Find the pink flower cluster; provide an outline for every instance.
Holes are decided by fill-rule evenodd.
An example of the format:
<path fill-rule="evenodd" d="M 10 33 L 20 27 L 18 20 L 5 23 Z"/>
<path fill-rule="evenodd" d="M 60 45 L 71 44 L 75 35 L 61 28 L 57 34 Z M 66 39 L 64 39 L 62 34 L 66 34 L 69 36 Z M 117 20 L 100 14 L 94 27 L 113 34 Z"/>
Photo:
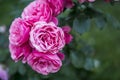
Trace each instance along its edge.
<path fill-rule="evenodd" d="M 62 12 L 65 7 L 72 8 L 70 7 L 74 5 L 73 4 L 71 0 L 36 0 L 32 2 L 22 11 L 21 18 L 20 17 L 15 19 L 12 23 L 9 30 L 10 35 L 9 36 L 9 43 L 10 41 L 9 47 L 12 59 L 16 62 L 20 60 L 22 60 L 23 63 L 27 63 L 26 62 L 31 66 L 33 70 L 44 75 L 48 75 L 50 73 L 54 73 L 58 71 L 62 65 L 62 61 L 64 58 L 64 54 L 60 52 L 63 48 L 65 45 L 70 43 L 72 39 L 72 36 L 68 33 L 72 30 L 71 29 L 69 26 L 65 26 L 61 28 L 59 27 L 58 26 L 58 21 L 57 16 Z"/>
<path fill-rule="evenodd" d="M 8 74 L 8 70 L 4 68 L 4 65 L 0 64 L 0 80 L 9 80 L 8 77 L 9 77 Z"/>

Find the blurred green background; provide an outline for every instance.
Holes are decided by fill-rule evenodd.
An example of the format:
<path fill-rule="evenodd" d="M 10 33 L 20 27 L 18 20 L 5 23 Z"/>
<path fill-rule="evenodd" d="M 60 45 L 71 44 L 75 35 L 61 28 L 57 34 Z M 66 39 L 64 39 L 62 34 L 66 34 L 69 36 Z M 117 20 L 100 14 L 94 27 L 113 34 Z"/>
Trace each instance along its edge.
<path fill-rule="evenodd" d="M 0 64 L 4 65 L 8 69 L 9 77 L 10 80 L 120 80 L 120 4 L 119 2 L 112 5 L 110 3 L 106 3 L 103 1 L 97 1 L 93 4 L 95 9 L 99 10 L 105 14 L 107 16 L 111 16 L 113 17 L 108 17 L 109 21 L 105 23 L 101 21 L 98 26 L 95 25 L 95 23 L 94 19 L 91 19 L 91 24 L 89 30 L 88 30 L 81 35 L 78 33 L 73 29 L 72 32 L 71 32 L 74 38 L 70 45 L 68 45 L 64 48 L 63 52 L 65 53 L 66 57 L 67 58 L 63 61 L 63 65 L 61 69 L 58 73 L 47 75 L 49 76 L 42 76 L 42 75 L 35 72 L 27 65 L 20 62 L 16 63 L 10 58 L 10 54 L 8 48 L 8 38 L 9 32 L 8 34 L 9 27 L 11 23 L 14 18 L 19 17 L 21 13 L 25 6 L 29 4 L 32 0 L 0 0 L 0 27 L 6 27 L 5 32 L 0 32 Z M 99 25 L 102 25 L 102 29 Z"/>

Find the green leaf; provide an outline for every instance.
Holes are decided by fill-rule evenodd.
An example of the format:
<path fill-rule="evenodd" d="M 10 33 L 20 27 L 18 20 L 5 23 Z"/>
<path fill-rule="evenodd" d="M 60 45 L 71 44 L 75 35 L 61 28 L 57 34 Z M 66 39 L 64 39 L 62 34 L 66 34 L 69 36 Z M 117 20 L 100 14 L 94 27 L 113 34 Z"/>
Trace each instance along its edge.
<path fill-rule="evenodd" d="M 86 61 L 84 67 L 86 70 L 93 70 L 94 68 L 94 60 L 91 58 L 86 58 Z"/>
<path fill-rule="evenodd" d="M 70 57 L 71 59 L 71 61 L 74 67 L 78 68 L 82 68 L 85 62 L 85 56 L 83 54 L 79 53 L 78 53 L 71 51 Z"/>
<path fill-rule="evenodd" d="M 79 18 L 75 18 L 73 22 L 73 29 L 79 33 L 81 34 L 89 30 L 90 24 L 90 19 L 85 17 L 80 17 L 82 18 L 77 19 Z"/>
<path fill-rule="evenodd" d="M 29 76 L 29 80 L 41 80 L 37 77 L 35 77 L 31 76 L 30 78 Z"/>
<path fill-rule="evenodd" d="M 74 0 L 72 1 L 77 3 L 78 1 L 79 0 Z"/>
<path fill-rule="evenodd" d="M 21 63 L 18 68 L 19 73 L 22 75 L 24 75 L 26 72 L 25 66 Z"/>
<path fill-rule="evenodd" d="M 109 16 L 108 14 L 107 19 L 111 26 L 112 25 L 114 28 L 119 29 L 120 29 L 120 22 L 114 17 L 110 15 Z"/>
<path fill-rule="evenodd" d="M 8 63 L 9 63 L 9 74 L 12 75 L 13 75 L 17 72 L 18 64 L 13 61 L 10 60 Z"/>
<path fill-rule="evenodd" d="M 81 49 L 81 50 L 85 55 L 90 57 L 91 55 L 91 58 L 94 54 L 94 48 L 92 46 L 85 44 Z"/>
<path fill-rule="evenodd" d="M 75 76 L 75 74 L 74 70 L 71 66 L 67 65 L 68 66 L 64 65 L 61 70 L 62 71 L 60 72 L 66 76 Z"/>
<path fill-rule="evenodd" d="M 105 14 L 101 13 L 103 12 L 98 9 L 96 9 L 90 6 L 92 5 L 89 5 L 89 7 L 86 8 L 84 12 L 85 12 L 85 15 L 90 16 L 88 17 L 92 18 L 100 16 L 103 16 Z"/>
<path fill-rule="evenodd" d="M 0 62 L 3 62 L 7 60 L 8 54 L 9 53 L 8 49 L 0 49 Z"/>
<path fill-rule="evenodd" d="M 106 25 L 106 21 L 104 16 L 100 16 L 95 18 L 95 22 L 98 28 L 103 29 Z"/>
<path fill-rule="evenodd" d="M 56 73 L 53 80 L 69 80 L 67 79 L 72 80 L 79 80 L 77 77 L 76 72 L 74 71 L 76 71 L 73 66 L 70 65 L 72 64 L 66 64 L 68 65 L 63 65 L 61 69 L 58 73 Z"/>

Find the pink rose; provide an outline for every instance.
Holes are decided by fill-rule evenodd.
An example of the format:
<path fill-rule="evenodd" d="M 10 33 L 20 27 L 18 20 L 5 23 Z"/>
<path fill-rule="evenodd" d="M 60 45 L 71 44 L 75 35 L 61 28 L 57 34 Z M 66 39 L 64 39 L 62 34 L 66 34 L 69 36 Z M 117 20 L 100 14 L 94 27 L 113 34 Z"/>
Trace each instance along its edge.
<path fill-rule="evenodd" d="M 61 28 L 56 26 L 53 22 L 48 23 L 40 21 L 40 22 L 35 23 L 34 27 L 31 29 L 30 36 L 30 41 L 33 47 L 40 52 L 44 52 L 45 53 L 47 52 L 55 54 L 56 53 L 64 47 L 65 43 L 64 37 L 64 33 L 62 29 Z"/>
<path fill-rule="evenodd" d="M 58 71 L 62 65 L 62 63 L 59 57 L 55 54 L 51 54 L 47 53 L 48 54 L 40 53 L 42 52 L 33 51 L 32 54 L 29 55 L 27 59 L 27 63 L 31 66 L 33 70 L 38 71 L 36 72 L 40 73 L 44 75 L 48 75 L 50 73 L 54 73 Z"/>
<path fill-rule="evenodd" d="M 26 43 L 20 46 L 18 46 L 11 44 L 9 44 L 9 47 L 12 59 L 16 62 L 20 60 L 22 60 L 23 63 L 25 63 L 28 55 L 31 53 L 31 48 L 28 43 Z"/>
<path fill-rule="evenodd" d="M 65 43 L 68 44 L 72 41 L 73 38 L 72 35 L 69 34 L 69 33 L 71 30 L 72 29 L 68 26 L 63 26 L 62 28 L 64 32 L 65 36 Z"/>
<path fill-rule="evenodd" d="M 64 7 L 64 0 L 47 0 L 49 3 L 53 11 L 53 16 L 57 16 L 63 11 Z"/>
<path fill-rule="evenodd" d="M 72 0 L 65 0 L 65 4 L 64 4 L 66 8 L 71 8 L 75 5 L 74 4 Z"/>
<path fill-rule="evenodd" d="M 16 18 L 12 23 L 10 27 L 9 33 L 10 31 L 9 39 L 10 43 L 15 45 L 19 45 L 19 46 L 26 42 L 27 40 L 28 42 L 30 29 L 29 24 L 28 26 L 24 20 L 20 18 Z"/>
<path fill-rule="evenodd" d="M 57 56 L 62 60 L 66 59 L 65 58 L 65 55 L 63 53 L 59 52 L 58 51 Z"/>
<path fill-rule="evenodd" d="M 52 20 L 50 20 L 56 24 L 54 25 L 58 25 L 58 21 L 57 17 L 52 17 Z"/>
<path fill-rule="evenodd" d="M 46 0 L 36 0 L 32 2 L 23 10 L 22 14 L 22 18 L 24 19 L 29 23 L 33 24 L 35 22 L 40 21 L 38 20 L 43 21 L 47 21 L 47 22 L 51 21 L 52 15 L 52 10 L 50 6 Z"/>
<path fill-rule="evenodd" d="M 80 3 L 89 2 L 94 2 L 96 0 L 79 0 Z"/>

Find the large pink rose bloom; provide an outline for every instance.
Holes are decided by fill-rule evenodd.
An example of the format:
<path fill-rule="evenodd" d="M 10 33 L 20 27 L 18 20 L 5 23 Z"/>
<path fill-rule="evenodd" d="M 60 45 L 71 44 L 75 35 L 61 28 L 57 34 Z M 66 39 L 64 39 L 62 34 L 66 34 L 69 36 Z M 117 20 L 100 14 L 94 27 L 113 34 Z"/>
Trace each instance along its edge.
<path fill-rule="evenodd" d="M 36 0 L 32 2 L 23 10 L 22 14 L 22 18 L 26 20 L 28 23 L 32 24 L 37 21 L 41 20 L 42 21 L 47 21 L 47 22 L 51 21 L 52 17 L 52 10 L 50 6 L 46 0 Z"/>
<path fill-rule="evenodd" d="M 59 52 L 58 51 L 57 56 L 62 60 L 66 59 L 65 58 L 65 55 L 63 53 Z"/>
<path fill-rule="evenodd" d="M 71 8 L 75 5 L 74 4 L 72 0 L 65 0 L 64 3 L 65 7 L 67 8 Z"/>
<path fill-rule="evenodd" d="M 47 52 L 55 54 L 56 53 L 64 47 L 65 43 L 64 37 L 64 33 L 62 29 L 61 28 L 56 26 L 53 22 L 48 23 L 40 21 L 40 22 L 35 23 L 35 24 L 31 30 L 30 35 L 30 40 L 32 47 L 39 51 L 39 52 L 43 52 L 45 53 Z"/>
<path fill-rule="evenodd" d="M 58 71 L 62 65 L 62 63 L 60 59 L 57 55 L 58 54 L 48 54 L 50 53 L 45 54 L 40 52 L 34 51 L 33 50 L 32 54 L 29 55 L 27 59 L 27 63 L 31 66 L 33 70 L 38 71 L 36 72 L 40 73 L 44 75 L 48 75 L 50 73 L 54 73 Z"/>
<path fill-rule="evenodd" d="M 9 39 L 10 43 L 16 45 L 21 45 L 26 42 L 29 38 L 30 27 L 28 26 L 24 20 L 20 18 L 16 18 L 12 23 L 10 27 L 9 33 L 10 31 Z"/>
<path fill-rule="evenodd" d="M 11 44 L 9 44 L 9 47 L 12 59 L 16 62 L 20 60 L 22 60 L 23 63 L 25 63 L 27 59 L 27 57 L 31 52 L 31 48 L 28 43 L 26 43 L 20 46 L 18 46 Z"/>
<path fill-rule="evenodd" d="M 71 29 L 69 26 L 63 26 L 62 29 L 64 31 L 65 39 L 65 43 L 68 44 L 72 41 L 73 38 L 71 34 L 68 33 L 72 30 Z"/>
<path fill-rule="evenodd" d="M 49 3 L 53 11 L 53 16 L 57 16 L 63 11 L 64 7 L 64 0 L 47 0 Z"/>

